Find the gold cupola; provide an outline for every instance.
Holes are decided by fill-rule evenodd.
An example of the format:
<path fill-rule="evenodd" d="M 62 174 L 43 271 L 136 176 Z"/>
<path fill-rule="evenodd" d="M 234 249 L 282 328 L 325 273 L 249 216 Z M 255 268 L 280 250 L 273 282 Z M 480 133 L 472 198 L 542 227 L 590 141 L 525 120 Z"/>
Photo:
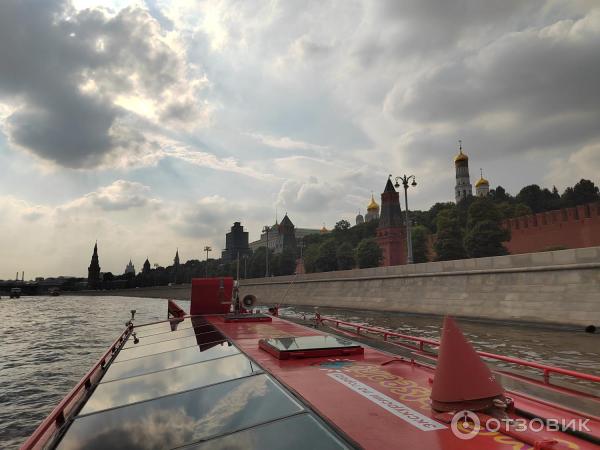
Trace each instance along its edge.
<path fill-rule="evenodd" d="M 368 211 L 377 210 L 379 209 L 379 205 L 377 203 L 374 199 L 373 193 L 372 195 L 371 201 L 367 208 Z"/>
<path fill-rule="evenodd" d="M 462 141 L 459 140 L 460 145 L 459 148 L 459 152 L 454 159 L 454 162 L 457 163 L 463 161 L 468 161 L 469 159 L 467 155 L 463 153 L 462 148 Z"/>

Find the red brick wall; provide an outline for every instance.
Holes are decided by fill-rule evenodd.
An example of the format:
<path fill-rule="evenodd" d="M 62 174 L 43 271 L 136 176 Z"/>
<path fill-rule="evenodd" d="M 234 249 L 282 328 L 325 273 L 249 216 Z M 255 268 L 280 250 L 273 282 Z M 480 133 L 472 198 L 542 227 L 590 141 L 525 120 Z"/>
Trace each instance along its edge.
<path fill-rule="evenodd" d="M 403 227 L 388 227 L 390 228 L 377 229 L 377 241 L 382 251 L 383 257 L 380 266 L 385 266 L 402 265 L 407 263 L 406 239 L 406 235 Z"/>
<path fill-rule="evenodd" d="M 595 246 L 600 246 L 600 202 L 574 207 L 510 219 L 504 222 L 504 226 L 511 230 L 511 239 L 505 244 L 510 254 L 526 253 L 543 251 L 553 247 L 576 248 Z"/>

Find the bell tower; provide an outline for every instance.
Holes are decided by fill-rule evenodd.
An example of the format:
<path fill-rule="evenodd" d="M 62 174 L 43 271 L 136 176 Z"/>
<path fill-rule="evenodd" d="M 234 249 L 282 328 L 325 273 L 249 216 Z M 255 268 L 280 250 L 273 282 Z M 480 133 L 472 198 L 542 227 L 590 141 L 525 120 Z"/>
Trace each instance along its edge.
<path fill-rule="evenodd" d="M 473 189 L 470 181 L 469 168 L 469 159 L 467 155 L 462 152 L 462 141 L 459 139 L 459 154 L 454 159 L 456 175 L 455 198 L 456 203 L 458 203 L 469 196 L 473 196 Z"/>

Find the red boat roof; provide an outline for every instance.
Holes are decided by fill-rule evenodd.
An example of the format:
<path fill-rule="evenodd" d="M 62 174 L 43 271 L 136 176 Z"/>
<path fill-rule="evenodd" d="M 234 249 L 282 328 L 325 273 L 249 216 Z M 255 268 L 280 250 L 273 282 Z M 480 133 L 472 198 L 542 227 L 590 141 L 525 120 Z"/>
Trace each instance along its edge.
<path fill-rule="evenodd" d="M 60 405 L 73 405 L 70 414 L 55 410 L 22 448 L 40 448 L 46 444 L 67 450 L 95 448 L 160 449 L 180 447 L 195 449 L 214 448 L 241 449 L 319 449 L 346 448 L 385 449 L 402 448 L 430 450 L 443 449 L 593 449 L 600 440 L 600 422 L 595 418 L 511 392 L 516 409 L 510 417 L 531 423 L 532 418 L 583 420 L 589 431 L 576 435 L 558 431 L 497 431 L 486 429 L 486 416 L 480 415 L 484 423 L 471 440 L 460 439 L 470 430 L 460 421 L 458 436 L 453 430 L 450 415 L 432 412 L 430 398 L 434 370 L 429 366 L 362 345 L 359 353 L 356 345 L 339 338 L 337 348 L 353 352 L 334 356 L 296 355 L 280 360 L 277 353 L 299 347 L 304 337 L 325 336 L 323 332 L 274 317 L 271 322 L 226 322 L 224 314 L 188 317 L 130 328 L 114 344 L 100 362 Z M 261 349 L 261 339 L 273 343 L 277 351 Z M 307 339 L 318 355 L 323 347 Z M 59 427 L 51 442 L 45 439 Z M 99 372 L 99 381 L 92 377 Z"/>

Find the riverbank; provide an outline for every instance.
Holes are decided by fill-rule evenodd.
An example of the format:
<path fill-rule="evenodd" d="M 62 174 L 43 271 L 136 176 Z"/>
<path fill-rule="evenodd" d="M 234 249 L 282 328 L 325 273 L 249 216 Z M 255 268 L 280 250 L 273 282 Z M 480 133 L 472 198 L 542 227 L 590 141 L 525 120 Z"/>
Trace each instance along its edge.
<path fill-rule="evenodd" d="M 161 286 L 145 287 L 126 289 L 105 290 L 91 291 L 80 291 L 72 293 L 65 292 L 61 295 L 94 296 L 100 296 L 104 297 L 108 296 L 112 297 L 116 296 L 142 298 L 154 298 L 180 300 L 190 301 L 191 295 L 191 284 L 180 284 L 182 285 L 168 286 Z"/>

